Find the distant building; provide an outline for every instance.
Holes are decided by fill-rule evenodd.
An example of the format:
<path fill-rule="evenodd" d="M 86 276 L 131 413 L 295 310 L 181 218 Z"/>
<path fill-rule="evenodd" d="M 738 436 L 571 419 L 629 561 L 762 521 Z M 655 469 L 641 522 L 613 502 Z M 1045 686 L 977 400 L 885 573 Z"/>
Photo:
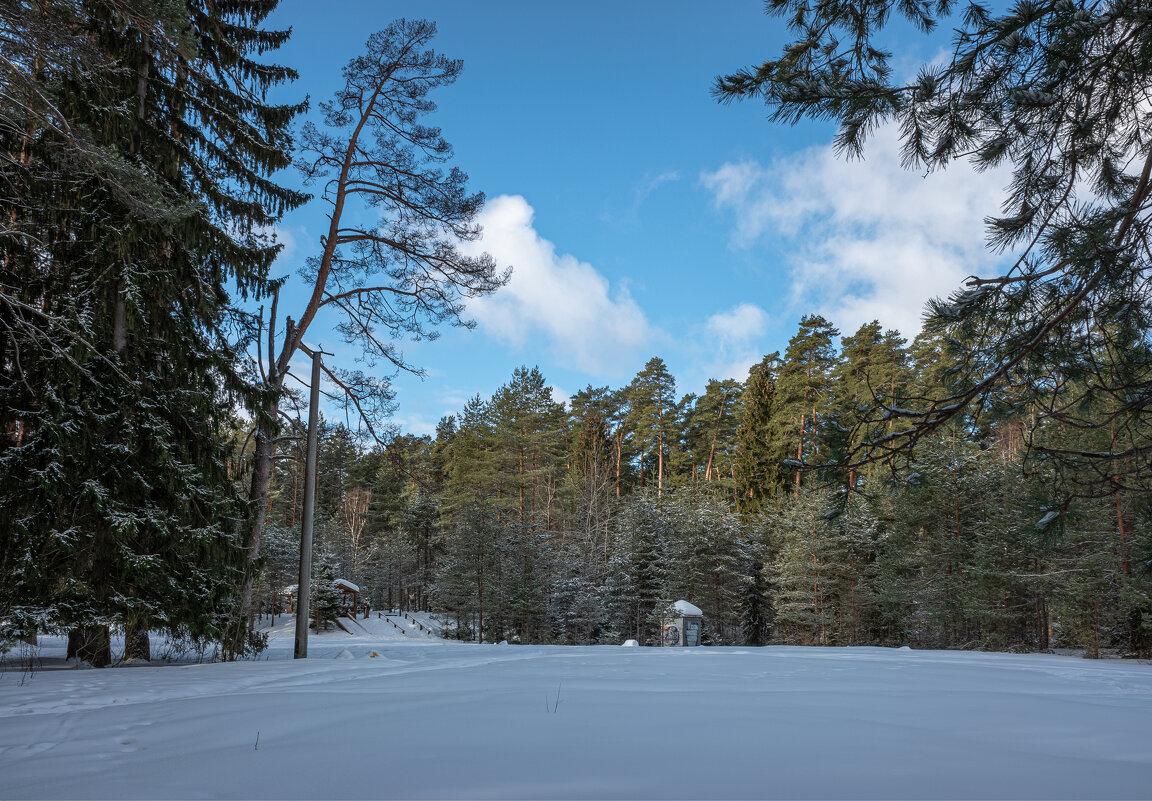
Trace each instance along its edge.
<path fill-rule="evenodd" d="M 671 606 L 676 616 L 666 621 L 663 628 L 662 645 L 677 647 L 692 647 L 701 645 L 702 610 L 685 600 L 678 600 Z"/>

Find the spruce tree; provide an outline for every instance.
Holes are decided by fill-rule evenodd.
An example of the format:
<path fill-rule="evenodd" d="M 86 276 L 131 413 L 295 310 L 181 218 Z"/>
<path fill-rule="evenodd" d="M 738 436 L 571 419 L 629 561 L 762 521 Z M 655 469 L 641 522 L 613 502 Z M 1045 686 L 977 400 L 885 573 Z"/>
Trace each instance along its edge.
<path fill-rule="evenodd" d="M 779 354 L 774 352 L 752 367 L 744 390 L 736 457 L 738 507 L 742 512 L 755 513 L 762 509 L 767 500 L 777 495 L 783 488 L 782 461 L 789 457 L 788 443 L 783 434 L 784 416 L 775 390 L 779 366 Z"/>
<path fill-rule="evenodd" d="M 503 593 L 503 576 L 507 547 L 504 529 L 497 520 L 497 511 L 490 498 L 482 495 L 468 500 L 458 509 L 444 537 L 445 552 L 431 593 L 436 610 L 456 617 L 456 636 L 482 642 L 502 639 L 507 618 L 507 599 Z"/>
<path fill-rule="evenodd" d="M 558 637 L 563 641 L 575 644 L 598 642 L 607 636 L 607 618 L 605 585 L 608 558 L 613 545 L 611 528 L 615 507 L 615 444 L 612 420 L 616 407 L 614 395 L 607 387 L 589 387 L 572 395 L 568 420 L 569 449 L 568 491 L 564 494 L 570 499 L 566 528 L 555 548 L 555 588 L 553 592 L 552 612 Z"/>
<path fill-rule="evenodd" d="M 0 446 L 1 525 L 14 533 L 0 558 L 6 576 L 3 619 L 21 625 L 77 627 L 78 655 L 102 665 L 110 658 L 101 629 L 112 623 L 128 627 L 129 656 L 147 656 L 147 629 L 162 626 L 218 640 L 236 619 L 235 589 L 243 583 L 242 541 L 234 523 L 242 511 L 227 472 L 225 442 L 231 406 L 252 402 L 239 368 L 228 283 L 243 296 L 260 295 L 277 246 L 262 231 L 303 197 L 273 183 L 268 175 L 288 163 L 289 125 L 299 107 L 272 107 L 261 98 L 272 85 L 295 77 L 291 71 L 255 60 L 284 41 L 287 34 L 260 28 L 275 2 L 234 3 L 226 7 L 170 2 L 128 12 L 113 2 L 54 6 L 55 23 L 82 41 L 107 69 L 85 69 L 85 61 L 64 59 L 32 73 L 41 97 L 52 100 L 53 124 L 4 129 L 4 150 L 23 166 L 24 190 L 3 213 L 22 219 L 23 233 L 3 240 L 4 327 L 18 334 L 0 344 L 4 401 L 0 413 L 7 436 Z M 107 169 L 70 171 L 80 157 L 71 145 L 83 139 Z M 32 316 L 55 330 L 52 345 L 32 334 Z M 127 174 L 137 183 L 126 192 Z"/>
<path fill-rule="evenodd" d="M 740 601 L 740 627 L 744 645 L 756 647 L 767 645 L 770 636 L 773 614 L 768 582 L 765 576 L 765 563 L 758 544 L 749 541 L 745 543 L 747 574 L 742 581 Z"/>
<path fill-rule="evenodd" d="M 310 606 L 311 626 L 316 632 L 328 630 L 329 624 L 337 620 L 340 616 L 342 608 L 343 592 L 336 584 L 339 568 L 335 556 L 329 551 L 322 551 L 316 560 L 310 591 Z"/>
<path fill-rule="evenodd" d="M 664 553 L 666 572 L 663 595 L 670 600 L 685 599 L 697 605 L 704 612 L 703 631 L 708 644 L 737 644 L 740 640 L 739 608 L 740 584 L 745 568 L 741 546 L 744 529 L 738 514 L 731 510 L 728 493 L 709 484 L 678 488 L 661 506 L 661 513 L 667 523 L 667 533 Z"/>
<path fill-rule="evenodd" d="M 852 645 L 868 642 L 869 630 L 867 624 L 872 607 L 869 553 L 876 537 L 876 522 L 869 509 L 858 499 L 846 506 L 839 504 L 831 493 L 822 489 L 802 488 L 779 509 L 770 511 L 769 523 L 778 529 L 779 545 L 772 568 L 776 581 L 775 613 L 777 629 L 786 643 L 810 645 Z"/>
<path fill-rule="evenodd" d="M 660 628 L 659 611 L 674 599 L 668 598 L 665 589 L 668 566 L 666 552 L 670 526 L 660 511 L 657 493 L 649 488 L 634 493 L 624 501 L 615 522 L 614 547 L 609 563 L 608 587 L 614 629 L 619 633 L 638 640 L 641 645 L 657 644 Z"/>

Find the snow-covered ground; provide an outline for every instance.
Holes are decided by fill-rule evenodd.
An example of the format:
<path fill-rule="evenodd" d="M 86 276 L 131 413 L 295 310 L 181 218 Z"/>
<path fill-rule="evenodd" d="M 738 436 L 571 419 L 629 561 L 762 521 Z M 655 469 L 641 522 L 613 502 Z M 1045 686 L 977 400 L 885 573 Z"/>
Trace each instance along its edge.
<path fill-rule="evenodd" d="M 42 669 L 22 683 L 19 669 L 0 674 L 0 798 L 1152 798 L 1152 667 L 1146 664 L 1061 657 L 878 649 L 552 647 L 460 644 L 404 633 L 375 613 L 357 629 L 311 637 L 309 660 L 292 660 L 292 619 L 277 620 L 266 659 L 250 662 L 86 669 Z M 51 666 L 63 643 L 49 640 L 42 652 Z"/>

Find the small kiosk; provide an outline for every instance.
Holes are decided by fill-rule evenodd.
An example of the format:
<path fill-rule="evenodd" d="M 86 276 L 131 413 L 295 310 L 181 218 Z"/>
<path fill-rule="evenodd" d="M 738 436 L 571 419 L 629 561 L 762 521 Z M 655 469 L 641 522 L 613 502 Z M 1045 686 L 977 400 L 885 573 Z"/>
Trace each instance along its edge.
<path fill-rule="evenodd" d="M 685 600 L 678 600 L 671 606 L 676 616 L 666 621 L 663 627 L 662 646 L 683 647 L 692 647 L 701 645 L 702 610 Z"/>

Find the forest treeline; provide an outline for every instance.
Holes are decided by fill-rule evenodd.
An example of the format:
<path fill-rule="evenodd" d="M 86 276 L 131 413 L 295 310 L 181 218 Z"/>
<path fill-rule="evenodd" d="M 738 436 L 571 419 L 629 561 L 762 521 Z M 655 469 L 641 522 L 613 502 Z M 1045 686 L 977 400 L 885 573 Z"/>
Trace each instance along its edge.
<path fill-rule="evenodd" d="M 856 154 L 879 124 L 899 124 L 906 164 L 931 171 L 964 157 L 981 169 L 1012 165 L 1001 216 L 989 217 L 989 246 L 1017 260 L 929 305 L 924 333 L 910 343 L 875 322 L 844 338 L 820 317 L 805 317 L 784 353 L 765 356 L 744 381 L 711 381 L 700 396 L 680 394 L 664 362 L 653 358 L 626 387 L 588 387 L 560 405 L 540 372 L 527 368 L 439 424 L 435 437 L 388 434 L 393 370 L 412 370 L 397 342 L 432 339 L 442 325 L 470 326 L 467 303 L 503 287 L 510 270 L 462 245 L 477 241 L 484 194 L 471 189 L 432 115 L 433 94 L 457 81 L 463 64 L 433 50 L 434 23 L 399 19 L 372 35 L 342 71 L 343 85 L 306 120 L 306 98 L 291 95 L 296 70 L 273 60 L 291 32 L 267 25 L 278 0 L 32 0 L 0 4 L 0 652 L 47 632 L 68 633 L 68 657 L 108 665 L 113 629 L 124 633 L 125 657 L 149 659 L 151 631 L 235 659 L 263 646 L 253 618 L 278 606 L 294 578 L 303 491 L 299 383 L 319 317 L 360 361 L 323 363 L 323 388 L 356 424 L 324 426 L 320 461 L 317 575 L 354 580 L 373 604 L 437 609 L 460 638 L 559 643 L 654 642 L 667 602 L 685 598 L 704 609 L 706 642 L 1041 649 L 1068 647 L 1148 655 L 1152 633 L 1152 344 L 1151 268 L 1152 151 L 1147 110 L 1133 101 L 1152 76 L 1145 7 L 1133 2 L 1019 4 L 998 17 L 978 5 L 967 10 L 950 64 L 929 64 L 912 86 L 887 86 L 889 53 L 868 43 L 890 15 L 859 16 L 844 4 L 769 3 L 799 38 L 780 58 L 717 80 L 717 98 L 763 100 L 776 120 L 834 119 L 839 148 Z M 322 206 L 330 224 L 289 275 L 275 275 L 277 222 L 308 202 Z M 926 31 L 952 7 L 898 7 Z M 282 176 L 295 165 L 310 196 Z"/>
<path fill-rule="evenodd" d="M 818 466 L 843 460 L 869 431 L 859 424 L 880 404 L 942 394 L 951 362 L 945 337 L 924 332 L 911 343 L 873 321 L 844 339 L 825 319 L 807 315 L 783 354 L 773 353 L 752 368 L 746 382 L 710 380 L 702 395 L 680 395 L 664 361 L 653 357 L 626 387 L 588 387 L 559 404 L 538 368 L 520 368 L 488 398 L 473 397 L 458 414 L 440 420 L 435 437 L 399 435 L 385 447 L 363 452 L 346 426 L 325 424 L 321 437 L 317 511 L 321 560 L 361 587 L 377 605 L 435 610 L 446 617 L 451 635 L 473 640 L 579 644 L 617 643 L 628 637 L 655 645 L 669 603 L 684 598 L 704 610 L 704 642 L 714 644 L 870 645 L 1039 650 L 1062 647 L 1147 655 L 1152 644 L 1152 578 L 1147 571 L 1152 513 L 1147 494 L 1120 492 L 1072 498 L 1028 457 L 1022 441 L 1029 422 L 1014 410 L 1010 389 L 1000 399 L 999 413 L 959 417 L 907 456 L 851 468 Z M 287 445 L 273 475 L 260 601 L 271 609 L 295 574 L 302 493 L 302 461 L 298 444 Z M 1052 431 L 1065 446 L 1096 448 L 1107 429 Z"/>

